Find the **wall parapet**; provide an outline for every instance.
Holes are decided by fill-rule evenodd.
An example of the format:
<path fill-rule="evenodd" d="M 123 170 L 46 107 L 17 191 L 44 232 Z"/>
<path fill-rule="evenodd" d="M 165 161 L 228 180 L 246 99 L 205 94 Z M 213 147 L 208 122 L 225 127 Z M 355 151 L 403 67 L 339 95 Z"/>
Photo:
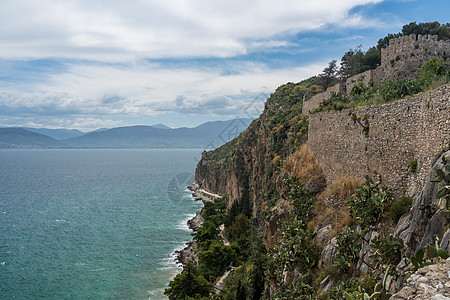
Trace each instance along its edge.
<path fill-rule="evenodd" d="M 317 94 L 312 97 L 303 99 L 302 110 L 302 114 L 306 115 L 308 114 L 317 106 L 323 101 L 331 96 L 332 93 L 336 93 L 343 92 L 341 84 L 337 84 L 329 88 L 324 92 Z"/>
<path fill-rule="evenodd" d="M 349 176 L 362 178 L 366 175 L 381 179 L 383 183 L 392 188 L 397 196 L 407 193 L 411 195 L 421 188 L 426 180 L 428 171 L 435 154 L 450 143 L 450 83 L 428 93 L 412 98 L 386 104 L 374 105 L 339 111 L 328 111 L 310 115 L 308 139 L 308 144 L 314 153 L 317 161 L 321 164 L 328 184 L 343 176 Z M 349 115 L 350 111 L 362 116 L 367 115 L 370 120 L 368 136 L 362 133 L 362 128 L 358 123 L 354 124 Z M 417 173 L 409 172 L 409 162 L 416 159 L 418 163 Z"/>
<path fill-rule="evenodd" d="M 438 41 L 436 35 L 418 35 L 413 34 L 389 40 L 389 46 L 385 48 L 381 49 L 381 65 L 373 70 L 369 70 L 346 79 L 338 89 L 342 94 L 346 94 L 350 93 L 353 87 L 360 82 L 367 86 L 371 80 L 375 85 L 387 80 L 412 79 L 416 77 L 416 70 L 426 61 L 434 56 L 444 58 L 447 62 L 450 61 L 450 42 L 442 40 Z M 304 109 L 302 109 L 302 114 L 308 114 L 318 105 L 324 100 L 328 100 L 331 94 L 327 91 L 309 98 L 305 97 L 303 100 Z"/>

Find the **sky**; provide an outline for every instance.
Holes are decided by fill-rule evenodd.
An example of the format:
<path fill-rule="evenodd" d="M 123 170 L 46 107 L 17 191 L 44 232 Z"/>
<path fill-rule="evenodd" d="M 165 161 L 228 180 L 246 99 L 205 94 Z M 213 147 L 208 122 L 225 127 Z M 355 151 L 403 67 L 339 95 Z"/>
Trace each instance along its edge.
<path fill-rule="evenodd" d="M 79 129 L 83 131 L 133 125 L 150 125 L 162 123 L 172 127 L 193 127 L 209 121 L 258 116 L 262 111 L 264 102 L 277 87 L 288 82 L 297 82 L 320 73 L 333 58 L 339 60 L 346 51 L 360 45 L 366 50 L 387 34 L 401 31 L 402 26 L 411 22 L 449 22 L 450 1 L 444 0 L 217 0 L 107 0 L 1 0 L 0 5 L 0 127 L 23 127 Z"/>

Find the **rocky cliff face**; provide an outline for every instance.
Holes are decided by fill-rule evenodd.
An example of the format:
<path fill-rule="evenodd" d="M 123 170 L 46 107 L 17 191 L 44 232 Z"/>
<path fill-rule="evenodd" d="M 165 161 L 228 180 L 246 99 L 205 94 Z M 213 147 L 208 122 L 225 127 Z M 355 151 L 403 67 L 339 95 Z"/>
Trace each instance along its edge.
<path fill-rule="evenodd" d="M 303 187 L 311 190 L 316 200 L 316 208 L 315 217 L 308 224 L 308 228 L 313 234 L 321 252 L 319 265 L 321 269 L 331 268 L 338 253 L 338 233 L 346 226 L 355 226 L 345 213 L 345 202 L 349 195 L 346 191 L 341 192 L 332 182 L 325 182 L 321 168 L 313 168 L 315 152 L 313 148 L 311 161 L 306 165 L 295 166 L 299 151 L 307 146 L 309 117 L 301 114 L 301 100 L 306 91 L 302 85 L 290 83 L 280 87 L 267 101 L 264 112 L 239 137 L 218 149 L 203 154 L 196 170 L 196 181 L 202 189 L 226 197 L 228 208 L 245 198 L 250 200 L 254 222 L 257 226 L 266 248 L 271 251 L 281 239 L 277 233 L 280 221 L 289 218 L 293 207 L 284 194 L 285 187 L 284 180 L 292 176 L 300 178 L 312 167 L 316 175 L 302 180 Z M 361 247 L 355 260 L 355 271 L 349 275 L 360 276 L 370 271 L 368 262 L 374 250 L 372 240 L 387 233 L 403 240 L 405 246 L 401 254 L 402 258 L 397 267 L 397 274 L 409 271 L 409 263 L 404 259 L 410 257 L 419 249 L 434 241 L 436 234 L 440 239 L 442 248 L 450 252 L 450 233 L 448 220 L 441 217 L 436 197 L 437 183 L 433 182 L 437 169 L 442 169 L 450 155 L 450 150 L 433 159 L 432 165 L 421 166 L 421 173 L 428 174 L 426 182 L 417 180 L 414 191 L 409 191 L 414 200 L 411 210 L 403 215 L 397 224 L 378 224 L 372 227 L 369 232 L 363 232 L 356 227 L 355 234 L 361 241 Z M 363 175 L 356 178 L 350 178 L 347 173 L 336 174 L 344 190 L 354 190 L 355 184 L 362 181 Z M 294 271 L 285 271 L 280 282 L 286 285 L 291 285 L 299 278 Z M 336 278 L 327 275 L 320 284 L 322 291 L 329 291 L 336 283 Z M 390 277 L 387 288 L 392 292 L 398 291 L 404 283 L 395 277 Z M 447 121 L 440 124 L 443 134 L 450 132 Z M 440 95 L 442 101 L 448 98 L 448 85 Z M 335 146 L 341 141 L 332 136 L 331 141 Z M 270 288 L 269 294 L 276 292 L 276 288 Z M 365 168 L 354 173 L 364 174 Z M 326 152 L 322 148 L 321 155 L 326 157 Z M 400 299 L 416 299 L 414 298 L 396 298 Z M 340 171 L 333 168 L 334 173 Z M 329 127 L 334 125 L 327 123 Z M 352 183 L 345 187 L 348 182 Z"/>
<path fill-rule="evenodd" d="M 307 139 L 307 118 L 301 114 L 301 100 L 306 90 L 300 89 L 298 84 L 289 83 L 282 86 L 267 100 L 264 111 L 260 117 L 251 123 L 247 130 L 234 140 L 214 151 L 203 154 L 196 170 L 195 178 L 200 187 L 212 192 L 227 197 L 229 208 L 233 202 L 238 201 L 245 192 L 251 201 L 254 216 L 260 216 L 263 209 L 263 203 L 268 199 L 268 195 L 275 191 L 276 181 L 282 162 L 282 158 L 286 157 Z"/>
<path fill-rule="evenodd" d="M 448 300 L 450 296 L 450 259 L 437 264 L 424 267 L 408 279 L 405 286 L 397 293 L 390 298 L 392 300 L 409 300 L 413 299 L 418 300 Z"/>

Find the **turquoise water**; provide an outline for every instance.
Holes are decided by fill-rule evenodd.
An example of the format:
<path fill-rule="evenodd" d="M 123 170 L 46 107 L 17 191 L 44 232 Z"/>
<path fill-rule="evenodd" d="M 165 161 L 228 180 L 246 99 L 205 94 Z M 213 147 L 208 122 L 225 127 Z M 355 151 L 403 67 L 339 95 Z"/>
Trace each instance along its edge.
<path fill-rule="evenodd" d="M 192 237 L 185 223 L 202 206 L 201 202 L 194 201 L 185 187 L 193 181 L 193 174 L 200 150 L 0 150 L 0 299 L 164 299 L 163 290 L 177 270 L 172 255 L 174 250 L 179 249 Z M 179 173 L 186 174 L 175 177 Z"/>

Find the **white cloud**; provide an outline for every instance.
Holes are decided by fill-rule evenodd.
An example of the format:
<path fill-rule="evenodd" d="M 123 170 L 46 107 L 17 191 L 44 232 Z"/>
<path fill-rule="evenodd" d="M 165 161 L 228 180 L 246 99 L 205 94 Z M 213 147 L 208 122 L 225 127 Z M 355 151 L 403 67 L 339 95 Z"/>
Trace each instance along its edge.
<path fill-rule="evenodd" d="M 67 73 L 50 76 L 46 83 L 38 83 L 31 87 L 35 92 L 26 94 L 20 87 L 0 94 L 0 105 L 4 114 L 15 114 L 25 117 L 30 115 L 34 118 L 62 117 L 74 118 L 73 127 L 77 125 L 76 118 L 82 116 L 95 119 L 105 116 L 117 115 L 128 116 L 155 116 L 163 113 L 204 114 L 215 116 L 242 116 L 243 109 L 261 93 L 269 94 L 278 86 L 289 81 L 299 81 L 320 72 L 327 62 L 320 62 L 301 67 L 269 69 L 263 64 L 239 62 L 228 66 L 230 75 L 223 75 L 223 69 L 201 67 L 169 68 L 159 64 L 134 65 L 127 68 L 99 65 L 72 65 Z M 260 99 L 255 105 L 261 110 L 264 99 Z"/>
<path fill-rule="evenodd" d="M 262 0 L 243 1 L 231 0 L 210 1 L 204 0 L 146 0 L 128 2 L 116 0 L 104 1 L 78 0 L 20 0 L 2 0 L 0 4 L 0 38 L 2 42 L 0 49 L 0 56 L 5 58 L 42 57 L 59 57 L 82 58 L 101 60 L 122 60 L 136 55 L 155 58 L 168 57 L 204 56 L 227 57 L 244 53 L 253 47 L 280 47 L 288 42 L 282 38 L 290 34 L 319 28 L 327 24 L 341 24 L 351 26 L 372 26 L 376 24 L 357 15 L 347 15 L 354 6 L 380 2 L 383 0 L 307 0 L 282 0 L 278 1 Z"/>

